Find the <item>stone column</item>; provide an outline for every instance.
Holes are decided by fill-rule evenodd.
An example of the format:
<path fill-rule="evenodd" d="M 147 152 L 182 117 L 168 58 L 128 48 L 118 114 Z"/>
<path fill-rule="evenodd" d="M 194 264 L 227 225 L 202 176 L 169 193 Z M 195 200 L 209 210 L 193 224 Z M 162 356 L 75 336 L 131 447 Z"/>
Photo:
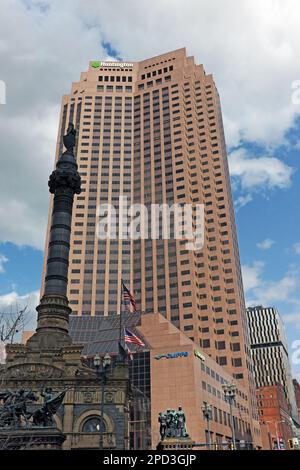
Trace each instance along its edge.
<path fill-rule="evenodd" d="M 67 292 L 69 257 L 72 214 L 74 194 L 81 194 L 81 180 L 73 151 L 76 133 L 74 126 L 70 123 L 66 134 L 63 139 L 66 150 L 57 161 L 56 169 L 51 173 L 48 184 L 50 193 L 54 195 L 48 251 L 44 294 L 37 309 L 38 313 L 38 320 L 36 334 L 27 342 L 28 348 L 51 349 L 59 349 L 72 343 L 71 339 L 68 333 L 68 321 L 71 310 L 68 305 Z"/>

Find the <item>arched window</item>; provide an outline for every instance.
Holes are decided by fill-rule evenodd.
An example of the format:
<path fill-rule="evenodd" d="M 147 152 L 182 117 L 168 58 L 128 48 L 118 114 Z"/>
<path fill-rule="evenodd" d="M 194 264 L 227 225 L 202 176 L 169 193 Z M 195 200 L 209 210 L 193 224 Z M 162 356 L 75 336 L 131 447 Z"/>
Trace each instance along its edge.
<path fill-rule="evenodd" d="M 84 422 L 84 423 L 82 427 L 82 432 L 89 433 L 99 433 L 101 429 L 101 421 L 100 417 L 94 416 L 89 418 Z M 106 427 L 104 422 L 103 431 L 104 432 L 106 431 Z"/>

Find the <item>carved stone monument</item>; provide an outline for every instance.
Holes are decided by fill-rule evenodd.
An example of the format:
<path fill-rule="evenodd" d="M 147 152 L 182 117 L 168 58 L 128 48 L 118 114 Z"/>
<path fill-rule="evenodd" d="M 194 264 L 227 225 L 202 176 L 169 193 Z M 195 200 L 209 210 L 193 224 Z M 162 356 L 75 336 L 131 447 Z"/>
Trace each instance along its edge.
<path fill-rule="evenodd" d="M 43 405 L 32 412 L 28 408 L 28 404 L 34 402 L 38 402 L 38 397 L 30 390 L 21 389 L 15 392 L 9 391 L 0 392 L 0 402 L 2 399 L 2 406 L 0 406 L 0 449 L 3 448 L 10 450 L 41 449 L 54 449 L 59 450 L 66 437 L 57 429 L 53 420 L 53 416 L 61 405 L 65 395 L 65 391 L 55 394 L 47 394 L 41 391 L 41 396 L 45 397 Z"/>
<path fill-rule="evenodd" d="M 73 343 L 68 331 L 71 309 L 68 304 L 67 289 L 71 227 L 74 195 L 81 193 L 81 181 L 75 157 L 73 153 L 76 134 L 73 124 L 70 123 L 63 141 L 66 149 L 57 160 L 56 168 L 51 175 L 49 181 L 49 189 L 53 199 L 47 261 L 43 295 L 37 308 L 38 316 L 36 332 L 25 344 L 10 344 L 6 346 L 6 364 L 0 364 L 0 449 L 61 449 L 99 448 L 100 435 L 99 429 L 103 430 L 104 448 L 116 448 L 123 449 L 128 446 L 128 409 L 129 390 L 128 365 L 122 360 L 109 372 L 106 390 L 109 394 L 109 404 L 104 393 L 104 406 L 103 426 L 99 426 L 101 402 L 102 397 L 101 386 L 95 370 L 83 364 L 81 356 L 83 346 Z"/>
<path fill-rule="evenodd" d="M 194 446 L 194 442 L 191 438 L 187 432 L 186 427 L 186 418 L 181 406 L 176 410 L 170 408 L 163 412 L 159 413 L 158 419 L 160 426 L 160 435 L 161 439 L 157 446 L 157 450 L 165 450 L 169 449 L 171 450 L 182 449 L 190 449 Z"/>

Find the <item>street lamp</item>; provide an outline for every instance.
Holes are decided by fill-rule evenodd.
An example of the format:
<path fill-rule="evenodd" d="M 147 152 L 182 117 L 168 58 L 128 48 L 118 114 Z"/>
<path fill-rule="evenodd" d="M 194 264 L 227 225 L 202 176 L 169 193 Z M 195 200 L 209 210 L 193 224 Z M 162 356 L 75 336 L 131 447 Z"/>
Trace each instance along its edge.
<path fill-rule="evenodd" d="M 210 435 L 210 421 L 212 418 L 212 406 L 209 404 L 205 402 L 204 403 L 202 407 L 202 410 L 204 418 L 207 420 L 207 447 L 209 451 L 211 446 Z"/>
<path fill-rule="evenodd" d="M 100 422 L 100 441 L 99 446 L 100 450 L 104 450 L 103 449 L 104 440 L 103 442 L 104 434 L 104 397 L 105 387 L 107 380 L 107 373 L 109 368 L 111 364 L 111 357 L 107 352 L 102 359 L 99 354 L 96 354 L 93 361 L 97 376 L 100 380 L 101 386 L 101 393 L 102 397 L 101 399 Z"/>
<path fill-rule="evenodd" d="M 232 433 L 233 449 L 236 450 L 236 444 L 235 429 L 233 417 L 232 408 L 232 404 L 234 400 L 236 395 L 237 388 L 234 383 L 228 384 L 228 383 L 222 385 L 225 397 L 229 401 L 230 409 L 230 424 Z"/>

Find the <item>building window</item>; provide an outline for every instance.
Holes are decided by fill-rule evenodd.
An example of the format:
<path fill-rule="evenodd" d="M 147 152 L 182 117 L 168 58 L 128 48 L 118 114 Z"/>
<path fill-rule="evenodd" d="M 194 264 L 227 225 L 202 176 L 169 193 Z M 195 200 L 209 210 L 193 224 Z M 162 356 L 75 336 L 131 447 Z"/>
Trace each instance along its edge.
<path fill-rule="evenodd" d="M 184 330 L 187 331 L 193 330 L 193 325 L 186 325 L 185 327 L 184 325 Z"/>
<path fill-rule="evenodd" d="M 225 366 L 226 364 L 227 366 L 227 357 L 225 356 L 221 357 L 219 357 L 218 360 L 219 365 Z"/>
<path fill-rule="evenodd" d="M 100 431 L 100 425 L 101 421 L 99 417 L 95 417 L 95 416 L 87 419 L 84 423 L 82 427 L 82 432 L 87 433 L 99 433 Z M 105 430 L 105 424 L 104 426 L 104 432 Z"/>

